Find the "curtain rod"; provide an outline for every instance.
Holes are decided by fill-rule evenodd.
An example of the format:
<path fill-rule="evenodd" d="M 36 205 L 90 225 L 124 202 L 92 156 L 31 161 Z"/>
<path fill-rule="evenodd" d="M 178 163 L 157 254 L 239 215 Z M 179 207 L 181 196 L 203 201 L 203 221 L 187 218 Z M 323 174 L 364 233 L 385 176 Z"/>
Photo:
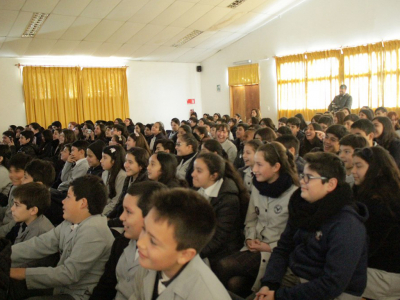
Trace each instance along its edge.
<path fill-rule="evenodd" d="M 89 68 L 125 68 L 123 67 L 128 68 L 128 66 L 78 66 L 80 65 L 76 66 L 56 65 L 27 65 L 21 64 L 17 63 L 19 64 L 15 64 L 15 66 L 20 67 L 26 67 L 30 66 L 35 67 L 72 67 Z"/>

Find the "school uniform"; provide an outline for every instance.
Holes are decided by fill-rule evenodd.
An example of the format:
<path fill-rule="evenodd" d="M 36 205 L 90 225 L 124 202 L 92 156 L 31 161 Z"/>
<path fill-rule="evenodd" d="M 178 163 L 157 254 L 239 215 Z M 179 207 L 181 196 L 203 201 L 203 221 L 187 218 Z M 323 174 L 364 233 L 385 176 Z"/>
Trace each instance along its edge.
<path fill-rule="evenodd" d="M 13 191 L 16 187 L 17 186 L 12 186 L 8 197 L 8 202 L 7 206 L 3 207 L 0 207 L 0 238 L 5 237 L 16 224 L 12 216 L 11 207 L 13 206 L 14 202 Z"/>
<path fill-rule="evenodd" d="M 116 205 L 117 203 L 123 188 L 125 179 L 126 179 L 126 173 L 125 171 L 121 169 L 118 174 L 115 180 L 115 187 L 116 195 L 112 198 L 108 198 L 107 203 L 103 211 L 103 214 L 106 215 L 112 211 Z M 109 180 L 110 174 L 108 170 L 105 170 L 102 175 L 102 179 L 107 188 L 107 196 L 109 193 Z"/>
<path fill-rule="evenodd" d="M 43 215 L 40 215 L 33 221 L 28 225 L 24 224 L 26 223 L 21 223 L 20 226 L 17 237 L 16 238 L 14 244 L 16 244 L 20 243 L 47 232 L 54 228 L 53 224 Z"/>
<path fill-rule="evenodd" d="M 159 294 L 155 289 L 159 284 L 155 282 L 157 278 L 157 271 L 145 269 L 140 265 L 135 275 L 133 290 L 133 293 L 129 299 L 130 300 L 152 300 L 154 292 L 158 294 L 157 300 L 182 300 L 186 299 L 191 300 L 231 300 L 231 298 L 226 290 L 218 279 L 206 264 L 201 259 L 198 255 L 194 257 L 163 291 Z"/>
<path fill-rule="evenodd" d="M 30 143 L 28 144 L 23 145 L 19 148 L 18 153 L 23 153 L 32 157 L 33 158 L 35 158 L 37 155 L 38 148 L 37 147 L 35 144 Z"/>
<path fill-rule="evenodd" d="M 156 146 L 155 142 L 160 139 L 166 139 L 166 136 L 161 132 L 155 136 L 152 137 L 150 141 L 149 146 L 152 152 L 153 151 L 154 153 L 155 149 L 155 144 Z"/>
<path fill-rule="evenodd" d="M 57 190 L 62 192 L 64 191 L 68 191 L 69 186 L 71 182 L 75 179 L 83 176 L 86 175 L 89 168 L 89 166 L 86 158 L 83 158 L 77 161 L 76 161 L 75 165 L 69 162 L 65 163 L 61 173 L 61 183 L 58 187 Z"/>
<path fill-rule="evenodd" d="M 234 143 L 233 143 L 228 139 L 221 143 L 221 145 L 222 147 L 228 155 L 228 158 L 231 163 L 234 163 L 235 160 L 237 155 L 237 149 Z"/>
<path fill-rule="evenodd" d="M 66 294 L 71 296 L 76 300 L 85 300 L 89 298 L 92 291 L 103 273 L 105 264 L 109 257 L 112 244 L 114 239 L 111 232 L 107 226 L 107 222 L 106 217 L 99 215 L 94 215 L 89 217 L 80 223 L 75 225 L 68 221 L 65 221 L 52 230 L 39 236 L 18 244 L 12 246 L 12 266 L 34 259 L 39 259 L 54 253 L 60 252 L 61 257 L 56 268 L 47 267 L 31 268 L 26 269 L 26 284 L 28 289 L 45 289 L 54 288 L 53 295 Z"/>
<path fill-rule="evenodd" d="M 252 189 L 253 185 L 252 183 L 253 179 L 253 175 L 252 170 L 250 166 L 245 167 L 241 168 L 238 170 L 241 175 L 241 176 L 243 179 L 243 181 L 249 193 L 251 194 Z"/>
<path fill-rule="evenodd" d="M 8 196 L 10 190 L 12 185 L 11 181 L 9 177 L 9 172 L 7 168 L 2 165 L 0 165 L 0 193 L 6 196 Z"/>
<path fill-rule="evenodd" d="M 97 176 L 101 178 L 102 178 L 103 169 L 101 165 L 96 166 L 98 167 L 89 167 L 88 172 L 87 170 L 87 174 L 89 174 Z"/>
<path fill-rule="evenodd" d="M 182 158 L 177 168 L 176 176 L 180 179 L 188 181 L 190 187 L 193 187 L 193 180 L 191 175 L 193 171 L 194 167 L 194 162 L 197 156 L 197 152 L 194 152 L 190 154 L 185 156 L 180 157 Z"/>

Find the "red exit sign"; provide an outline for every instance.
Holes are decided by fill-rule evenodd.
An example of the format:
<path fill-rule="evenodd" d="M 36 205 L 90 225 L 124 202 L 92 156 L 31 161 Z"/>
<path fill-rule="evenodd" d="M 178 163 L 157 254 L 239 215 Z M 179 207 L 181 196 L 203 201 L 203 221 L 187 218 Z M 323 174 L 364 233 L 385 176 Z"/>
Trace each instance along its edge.
<path fill-rule="evenodd" d="M 195 104 L 195 99 L 188 99 L 187 102 L 187 104 Z"/>

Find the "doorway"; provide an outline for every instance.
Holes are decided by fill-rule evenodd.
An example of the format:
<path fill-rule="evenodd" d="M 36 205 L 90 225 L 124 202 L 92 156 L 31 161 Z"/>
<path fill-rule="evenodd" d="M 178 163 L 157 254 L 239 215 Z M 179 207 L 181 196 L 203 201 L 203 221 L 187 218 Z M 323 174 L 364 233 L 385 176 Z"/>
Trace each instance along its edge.
<path fill-rule="evenodd" d="M 259 87 L 258 83 L 253 85 L 231 86 L 230 87 L 231 116 L 234 116 L 234 114 L 238 113 L 241 115 L 243 122 L 247 122 L 247 121 L 251 116 L 251 109 L 260 109 L 260 104 Z"/>

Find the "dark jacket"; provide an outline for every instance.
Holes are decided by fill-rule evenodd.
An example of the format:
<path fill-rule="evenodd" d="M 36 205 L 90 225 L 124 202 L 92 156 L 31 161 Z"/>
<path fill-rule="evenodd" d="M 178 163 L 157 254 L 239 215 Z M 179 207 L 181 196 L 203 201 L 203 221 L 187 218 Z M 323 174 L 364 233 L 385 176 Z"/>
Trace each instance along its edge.
<path fill-rule="evenodd" d="M 315 136 L 311 143 L 307 138 L 304 138 L 302 146 L 300 147 L 299 154 L 302 157 L 306 154 L 310 152 L 312 149 L 317 148 L 323 148 L 323 142 L 316 136 Z"/>
<path fill-rule="evenodd" d="M 390 144 L 390 145 L 387 149 L 394 159 L 398 167 L 400 168 L 400 139 L 394 139 Z"/>
<path fill-rule="evenodd" d="M 29 143 L 31 144 L 26 144 L 21 146 L 18 151 L 18 153 L 24 153 L 34 158 L 38 155 L 37 154 L 38 149 L 36 145 Z"/>
<path fill-rule="evenodd" d="M 156 149 L 156 143 L 155 143 L 157 140 L 164 139 L 168 139 L 167 136 L 166 136 L 161 132 L 155 136 L 155 140 L 153 148 L 154 149 L 149 149 L 152 150 L 154 152 Z M 149 148 L 150 146 L 151 141 L 154 136 L 152 136 L 152 138 L 148 140 Z"/>
<path fill-rule="evenodd" d="M 11 256 L 11 242 L 6 239 L 0 239 L 0 299 L 8 299 L 7 296 L 9 287 L 10 279 Z"/>
<path fill-rule="evenodd" d="M 52 141 L 48 141 L 50 142 L 43 143 L 38 151 L 38 158 L 42 159 L 45 158 L 50 158 L 52 155 Z"/>
<path fill-rule="evenodd" d="M 368 217 L 368 210 L 364 204 L 357 203 L 358 213 L 354 207 L 347 205 L 343 206 L 336 214 L 323 220 L 319 230 L 311 231 L 296 226 L 290 213 L 288 224 L 271 256 L 264 276 L 261 282 L 263 286 L 268 286 L 271 290 L 275 290 L 275 299 L 299 299 L 303 300 L 312 299 L 334 299 L 344 292 L 356 296 L 361 296 L 366 286 L 367 256 L 367 241 L 364 223 Z M 295 275 L 310 282 L 301 284 L 291 288 L 278 288 L 289 266 Z M 339 197 L 351 197 L 351 192 L 347 196 L 337 188 L 328 195 L 339 202 Z M 300 197 L 300 189 L 293 194 L 289 204 L 289 212 L 293 205 L 294 197 Z"/>
<path fill-rule="evenodd" d="M 239 191 L 234 181 L 225 177 L 217 197 L 211 198 L 210 202 L 217 219 L 217 226 L 216 231 L 212 239 L 205 247 L 200 254 L 204 259 L 206 257 L 210 260 L 211 266 L 217 261 L 238 251 L 243 246 L 243 235 L 241 231 L 242 225 L 240 221 L 240 208 Z"/>
<path fill-rule="evenodd" d="M 237 155 L 233 164 L 237 170 L 238 169 L 241 168 L 245 166 L 243 158 L 244 144 L 244 143 L 239 140 L 241 139 L 237 139 L 232 142 L 236 145 L 237 149 Z"/>
<path fill-rule="evenodd" d="M 335 97 L 331 103 L 328 107 L 328 111 L 331 111 L 336 112 L 346 107 L 351 110 L 352 102 L 352 96 L 351 96 L 347 93 L 342 96 L 340 95 L 335 96 Z"/>
<path fill-rule="evenodd" d="M 89 174 L 97 176 L 101 178 L 102 178 L 103 169 L 101 165 L 96 166 L 98 167 L 92 168 L 94 167 L 89 167 L 88 172 L 87 170 L 87 174 Z"/>
<path fill-rule="evenodd" d="M 135 126 L 131 125 L 129 125 L 128 127 L 127 125 L 127 130 L 129 134 L 133 133 L 135 130 Z"/>

